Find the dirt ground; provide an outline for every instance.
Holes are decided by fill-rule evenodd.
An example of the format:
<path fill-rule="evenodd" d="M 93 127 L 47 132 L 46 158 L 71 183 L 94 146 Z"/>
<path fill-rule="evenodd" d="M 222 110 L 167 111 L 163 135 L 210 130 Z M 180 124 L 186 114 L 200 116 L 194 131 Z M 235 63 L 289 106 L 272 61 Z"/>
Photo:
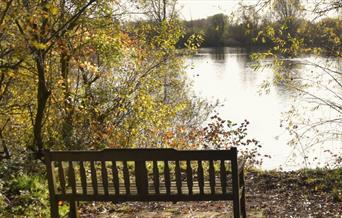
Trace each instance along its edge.
<path fill-rule="evenodd" d="M 246 175 L 246 181 L 247 193 L 246 200 L 248 217 L 297 217 L 301 218 L 312 217 L 322 218 L 331 217 L 335 217 L 342 218 L 342 202 L 336 199 L 328 191 L 319 189 L 314 185 L 305 183 L 306 180 L 295 172 L 289 173 L 265 173 L 251 172 Z M 132 202 L 119 204 L 105 203 L 93 203 L 83 204 L 80 208 L 81 217 L 89 218 L 94 217 L 108 217 L 129 218 L 133 217 L 150 218 L 160 218 L 164 217 L 177 218 L 183 217 L 190 218 L 215 218 L 232 217 L 232 203 L 220 201 L 218 202 L 182 202 L 172 203 L 154 202 L 146 203 Z"/>

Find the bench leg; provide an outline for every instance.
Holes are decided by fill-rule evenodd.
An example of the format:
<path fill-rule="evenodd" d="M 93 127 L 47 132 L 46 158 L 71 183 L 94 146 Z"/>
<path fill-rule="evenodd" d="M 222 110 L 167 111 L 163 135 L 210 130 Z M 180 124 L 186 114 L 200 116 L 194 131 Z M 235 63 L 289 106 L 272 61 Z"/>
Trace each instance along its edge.
<path fill-rule="evenodd" d="M 233 208 L 234 214 L 234 218 L 240 218 L 241 214 L 240 200 L 238 199 L 234 199 L 233 202 Z"/>
<path fill-rule="evenodd" d="M 51 218 L 57 218 L 59 217 L 58 202 L 55 200 L 51 200 L 50 203 L 50 210 Z"/>
<path fill-rule="evenodd" d="M 241 207 L 241 211 L 243 218 L 246 218 L 246 207 L 245 192 L 246 188 L 245 184 L 244 169 L 242 169 L 240 176 L 240 181 L 241 185 L 243 188 L 242 190 L 240 203 Z"/>
<path fill-rule="evenodd" d="M 240 186 L 240 181 L 238 170 L 237 160 L 236 159 L 231 161 L 232 166 L 232 180 L 233 204 L 234 218 L 240 218 L 241 214 L 241 209 L 239 192 Z"/>
<path fill-rule="evenodd" d="M 240 203 L 241 207 L 242 217 L 245 218 L 247 217 L 246 213 L 246 209 L 245 196 L 245 187 L 244 187 L 242 192 L 241 201 Z"/>
<path fill-rule="evenodd" d="M 75 201 L 70 201 L 70 205 L 69 218 L 79 218 L 79 215 L 77 207 L 77 202 Z"/>

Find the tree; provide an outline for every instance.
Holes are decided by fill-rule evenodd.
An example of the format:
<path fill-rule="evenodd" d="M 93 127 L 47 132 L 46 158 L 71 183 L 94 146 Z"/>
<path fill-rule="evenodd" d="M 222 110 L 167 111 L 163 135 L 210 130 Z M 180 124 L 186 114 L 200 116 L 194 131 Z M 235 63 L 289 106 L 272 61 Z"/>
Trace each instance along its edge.
<path fill-rule="evenodd" d="M 140 0 L 141 5 L 145 8 L 147 12 L 146 15 L 150 17 L 152 19 L 160 23 L 161 22 L 167 19 L 173 19 L 177 18 L 177 12 L 176 10 L 177 0 Z"/>
<path fill-rule="evenodd" d="M 286 113 L 282 125 L 285 125 L 287 129 L 293 137 L 289 144 L 300 147 L 305 162 L 308 162 L 306 153 L 315 148 L 324 147 L 328 141 L 335 144 L 336 150 L 331 152 L 337 166 L 341 164 L 341 157 L 338 153 L 341 145 L 339 143 L 341 136 L 340 128 L 341 114 L 341 96 L 339 91 L 341 87 L 340 68 L 334 64 L 332 60 L 341 57 L 341 18 L 329 19 L 325 18 L 320 11 L 336 10 L 341 5 L 335 1 L 324 1 L 315 5 L 314 10 L 310 13 L 319 13 L 316 15 L 321 16 L 320 21 L 312 24 L 304 21 L 297 25 L 289 26 L 294 23 L 283 22 L 281 26 L 273 25 L 267 26 L 259 35 L 259 39 L 261 38 L 272 42 L 273 46 L 266 51 L 255 54 L 254 57 L 258 60 L 268 57 L 273 59 L 273 65 L 276 76 L 276 82 L 283 84 L 288 88 L 295 90 L 300 93 L 299 100 L 307 102 L 306 113 L 312 112 L 312 116 L 305 120 L 298 109 L 298 106 L 294 105 L 292 109 Z M 328 54 L 327 61 L 321 62 L 313 62 L 309 60 L 292 60 L 287 58 L 292 57 L 297 57 L 304 53 L 312 53 L 317 55 Z M 286 64 L 290 61 L 304 68 L 309 68 L 311 72 L 315 72 L 315 74 L 299 74 L 292 69 L 286 68 Z M 280 18 L 284 18 L 295 15 L 294 9 L 289 10 L 287 5 L 286 8 L 282 1 L 278 7 L 282 7 Z M 317 109 L 323 109 L 331 111 L 331 118 L 313 116 Z M 330 3 L 329 8 L 325 3 Z"/>
<path fill-rule="evenodd" d="M 284 21 L 288 19 L 295 19 L 299 17 L 302 13 L 300 0 L 275 0 L 273 1 L 272 2 L 272 7 L 276 16 L 278 20 Z"/>
<path fill-rule="evenodd" d="M 225 15 L 221 14 L 217 14 L 213 16 L 208 18 L 207 24 L 206 37 L 207 42 L 212 45 L 223 45 L 223 35 L 225 31 L 226 25 L 226 19 Z"/>
<path fill-rule="evenodd" d="M 120 21 L 122 14 L 121 5 L 105 1 L 82 1 L 77 3 L 57 0 L 45 2 L 35 1 L 15 3 L 11 1 L 1 4 L 6 30 L 1 41 L 2 57 L 1 62 L 2 70 L 0 108 L 2 121 L 12 118 L 3 134 L 11 148 L 20 152 L 28 148 L 41 157 L 43 149 L 87 149 L 109 147 L 163 146 L 160 142 L 163 132 L 174 129 L 178 125 L 199 125 L 200 118 L 188 115 L 194 114 L 206 107 L 204 103 L 199 104 L 187 95 L 187 85 L 185 81 L 183 60 L 177 48 L 177 44 L 183 33 L 180 22 L 167 11 L 170 7 L 165 7 L 166 13 L 162 9 L 164 20 L 149 20 L 138 22 Z M 197 47 L 190 38 L 186 43 L 191 48 Z M 142 12 L 146 12 L 146 2 L 142 2 Z M 7 48 L 14 51 L 5 53 Z M 22 13 L 14 15 L 17 10 Z M 31 139 L 35 143 L 27 143 Z"/>
<path fill-rule="evenodd" d="M 3 25 L 6 26 L 4 33 L 5 40 L 10 40 L 9 36 L 16 40 L 18 46 L 12 46 L 11 52 L 7 53 L 6 58 L 11 60 L 19 59 L 15 65 L 17 67 L 23 67 L 24 63 L 30 65 L 35 75 L 37 75 L 37 105 L 33 123 L 34 145 L 30 147 L 37 152 L 37 156 L 41 157 L 44 146 L 42 132 L 44 116 L 48 100 L 51 94 L 51 90 L 47 82 L 48 71 L 47 58 L 57 46 L 57 42 L 71 30 L 75 27 L 77 22 L 87 9 L 93 5 L 96 0 L 90 0 L 74 4 L 73 2 L 61 1 L 26 1 L 20 2 L 8 1 L 5 7 L 2 18 Z M 15 58 L 8 56 L 16 53 L 14 52 L 23 54 Z M 65 19 L 65 14 L 69 12 L 70 16 Z M 61 5 L 59 8 L 53 5 Z M 70 7 L 73 8 L 71 13 Z"/>

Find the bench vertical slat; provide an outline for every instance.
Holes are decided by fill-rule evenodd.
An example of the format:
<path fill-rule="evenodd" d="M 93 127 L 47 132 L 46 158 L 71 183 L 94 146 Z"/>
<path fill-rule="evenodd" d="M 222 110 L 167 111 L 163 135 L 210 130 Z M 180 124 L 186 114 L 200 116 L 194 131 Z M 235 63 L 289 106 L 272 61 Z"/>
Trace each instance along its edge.
<path fill-rule="evenodd" d="M 225 161 L 223 160 L 221 160 L 220 165 L 220 177 L 221 181 L 222 193 L 225 194 L 226 194 L 227 190 L 226 187 L 227 189 L 227 175 L 225 165 Z"/>
<path fill-rule="evenodd" d="M 80 161 L 80 176 L 82 188 L 83 194 L 85 194 L 86 196 L 87 192 L 87 182 L 86 173 L 83 161 Z"/>
<path fill-rule="evenodd" d="M 177 190 L 178 194 L 182 194 L 182 187 L 181 189 L 182 185 L 181 176 L 180 164 L 178 160 L 177 160 L 175 164 L 176 164 L 175 168 L 175 172 L 176 182 Z"/>
<path fill-rule="evenodd" d="M 135 173 L 137 190 L 139 195 L 147 195 L 148 193 L 148 182 L 146 165 L 145 161 L 136 161 L 135 164 Z"/>
<path fill-rule="evenodd" d="M 171 191 L 170 190 L 171 185 L 170 176 L 170 171 L 169 167 L 168 162 L 166 159 L 164 162 L 164 176 L 166 191 L 167 194 L 169 195 Z"/>
<path fill-rule="evenodd" d="M 101 161 L 101 170 L 102 180 L 103 184 L 104 194 L 107 195 L 109 194 L 108 187 L 108 175 L 107 170 L 106 163 L 105 161 Z"/>
<path fill-rule="evenodd" d="M 197 171 L 198 175 L 198 183 L 201 196 L 202 195 L 204 194 L 204 174 L 203 170 L 202 161 L 200 160 L 198 160 L 198 167 Z"/>
<path fill-rule="evenodd" d="M 214 164 L 213 160 L 209 160 L 209 180 L 210 184 L 211 194 L 215 194 L 215 173 Z"/>
<path fill-rule="evenodd" d="M 124 182 L 126 191 L 126 195 L 130 195 L 130 181 L 129 172 L 128 168 L 127 161 L 123 161 L 123 170 Z"/>
<path fill-rule="evenodd" d="M 65 188 L 66 184 L 65 179 L 64 170 L 62 161 L 58 161 L 58 173 L 61 189 L 61 190 L 64 195 L 66 191 L 65 191 L 66 189 Z"/>
<path fill-rule="evenodd" d="M 93 192 L 95 195 L 98 194 L 98 190 L 97 177 L 95 165 L 95 161 L 90 161 L 91 171 L 91 178 L 92 182 Z"/>
<path fill-rule="evenodd" d="M 160 193 L 159 186 L 160 186 L 159 181 L 159 174 L 158 165 L 157 161 L 153 161 L 153 181 L 154 185 L 155 193 L 158 194 Z"/>
<path fill-rule="evenodd" d="M 192 171 L 191 163 L 188 159 L 186 162 L 187 166 L 186 170 L 187 176 L 187 183 L 189 194 L 190 195 L 194 194 L 193 193 L 193 186 Z"/>
<path fill-rule="evenodd" d="M 71 161 L 69 161 L 68 176 L 68 182 L 71 187 L 72 193 L 72 194 L 76 194 L 76 187 L 75 172 L 73 165 L 73 162 Z"/>
<path fill-rule="evenodd" d="M 115 191 L 115 195 L 119 196 L 118 195 L 120 194 L 119 183 L 118 171 L 117 168 L 116 161 L 112 161 L 112 170 L 113 180 L 113 184 Z"/>

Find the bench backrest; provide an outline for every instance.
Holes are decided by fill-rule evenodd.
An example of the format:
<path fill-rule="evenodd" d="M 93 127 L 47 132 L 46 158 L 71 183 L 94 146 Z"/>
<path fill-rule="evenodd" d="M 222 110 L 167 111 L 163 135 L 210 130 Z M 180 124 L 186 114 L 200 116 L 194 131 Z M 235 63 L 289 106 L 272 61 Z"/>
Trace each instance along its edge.
<path fill-rule="evenodd" d="M 199 195 L 211 194 L 214 195 L 218 193 L 223 194 L 227 193 L 228 176 L 232 169 L 233 173 L 232 177 L 237 179 L 237 171 L 233 169 L 237 169 L 237 148 L 232 148 L 229 150 L 204 150 L 180 151 L 172 149 L 107 149 L 100 151 L 46 151 L 45 156 L 48 172 L 49 188 L 50 194 L 88 196 L 105 195 L 107 196 L 112 195 L 116 196 L 123 195 L 136 195 L 145 196 L 151 194 L 158 195 L 164 195 L 181 194 L 192 195 L 194 191 L 193 188 L 195 183 Z M 176 193 L 172 193 L 175 189 Z"/>

